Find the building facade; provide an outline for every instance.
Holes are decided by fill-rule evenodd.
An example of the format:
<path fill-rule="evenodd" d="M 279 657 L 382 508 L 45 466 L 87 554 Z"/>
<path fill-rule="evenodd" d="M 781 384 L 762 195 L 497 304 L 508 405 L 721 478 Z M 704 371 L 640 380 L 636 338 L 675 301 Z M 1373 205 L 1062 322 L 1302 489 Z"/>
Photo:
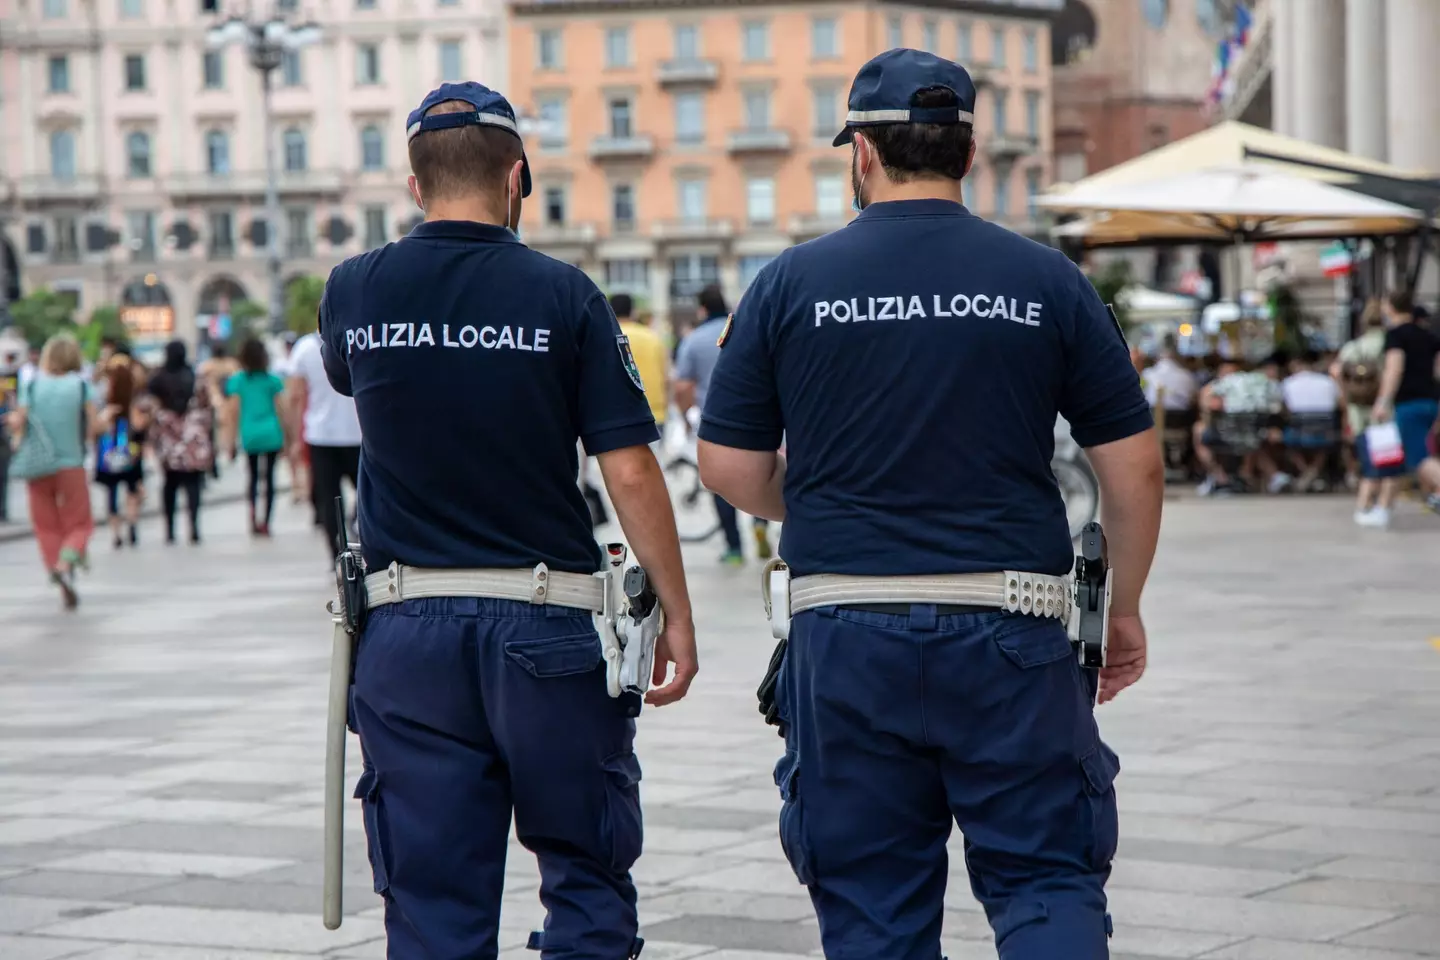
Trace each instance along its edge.
<path fill-rule="evenodd" d="M 1224 107 L 1226 115 L 1285 134 L 1432 176 L 1440 174 L 1440 107 L 1432 93 L 1440 87 L 1440 4 L 1432 0 L 1255 0 L 1249 39 L 1230 69 L 1233 77 Z"/>
<path fill-rule="evenodd" d="M 763 265 L 787 247 L 842 226 L 851 215 L 850 150 L 830 146 L 845 117 L 848 87 L 859 67 L 874 54 L 899 45 L 926 49 L 966 65 L 981 88 L 977 111 L 978 163 L 966 183 L 967 203 L 979 213 L 1021 230 L 1032 229 L 1028 200 L 1050 182 L 1050 16 L 1061 0 L 951 0 L 922 7 L 878 2 L 734 3 L 621 0 L 535 0 L 510 7 L 510 95 L 525 116 L 526 142 L 536 187 L 522 218 L 522 238 L 531 246 L 582 267 L 608 291 L 637 294 L 656 315 L 682 317 L 693 309 L 694 295 L 706 284 L 719 281 L 733 302 Z"/>
<path fill-rule="evenodd" d="M 172 329 L 159 319 L 144 333 L 153 340 L 174 334 L 193 342 L 221 329 L 232 305 L 241 300 L 268 302 L 267 251 L 252 242 L 251 224 L 264 219 L 265 144 L 260 78 L 241 46 L 207 50 L 205 32 L 230 9 L 215 0 L 0 0 L 0 168 L 4 192 L 0 205 L 7 240 L 16 249 L 24 290 L 40 287 L 72 291 L 82 318 L 101 305 L 169 305 Z M 320 43 L 288 53 L 274 74 L 273 121 L 282 219 L 279 228 L 285 276 L 326 273 L 340 259 L 400 237 L 417 211 L 408 197 L 404 125 L 407 114 L 442 79 L 472 79 L 501 84 L 506 72 L 502 7 L 497 0 L 320 0 L 303 8 L 322 28 Z M 295 0 L 280 0 L 274 13 L 295 17 Z"/>

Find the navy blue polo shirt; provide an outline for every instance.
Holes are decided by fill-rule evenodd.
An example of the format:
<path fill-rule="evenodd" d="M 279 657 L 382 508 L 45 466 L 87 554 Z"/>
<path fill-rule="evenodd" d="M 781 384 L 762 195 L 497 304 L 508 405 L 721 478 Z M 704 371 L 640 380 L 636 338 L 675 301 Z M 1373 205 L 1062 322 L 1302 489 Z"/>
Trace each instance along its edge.
<path fill-rule="evenodd" d="M 332 271 L 319 309 L 324 362 L 332 386 L 354 399 L 363 437 L 359 477 L 359 526 L 366 561 L 372 572 L 394 561 L 425 568 L 524 568 L 543 562 L 560 571 L 594 573 L 602 561 L 578 482 L 577 437 L 591 455 L 655 441 L 659 436 L 625 340 L 605 298 L 583 271 L 528 249 L 503 227 L 468 222 L 427 221 L 398 242 L 344 261 Z"/>
<path fill-rule="evenodd" d="M 1050 468 L 1057 413 L 1068 419 L 1077 442 L 1087 447 L 1122 439 L 1151 427 L 1151 416 L 1122 335 L 1083 273 L 1062 254 L 974 216 L 958 204 L 937 199 L 873 203 L 844 229 L 788 250 L 762 269 L 740 303 L 711 383 L 698 436 L 712 443 L 740 449 L 775 450 L 784 433 L 788 459 L 781 554 L 796 574 L 906 575 L 1016 570 L 1059 575 L 1072 569 L 1073 555 L 1062 497 Z"/>

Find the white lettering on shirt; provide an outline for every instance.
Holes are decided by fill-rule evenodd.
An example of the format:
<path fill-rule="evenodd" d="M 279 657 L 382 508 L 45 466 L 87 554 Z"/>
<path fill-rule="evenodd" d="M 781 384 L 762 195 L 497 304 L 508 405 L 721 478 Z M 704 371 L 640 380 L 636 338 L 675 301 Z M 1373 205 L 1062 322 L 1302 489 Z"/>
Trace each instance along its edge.
<path fill-rule="evenodd" d="M 1043 302 L 1029 301 L 1021 302 L 1018 298 L 995 295 L 956 293 L 952 295 L 932 293 L 928 310 L 922 295 L 870 296 L 814 301 L 815 327 L 821 327 L 827 319 L 838 323 L 851 324 L 866 321 L 884 321 L 922 319 L 978 318 L 1009 321 L 1023 326 L 1040 327 Z M 523 339 L 517 342 L 517 349 L 523 349 Z"/>
<path fill-rule="evenodd" d="M 500 327 L 467 325 L 459 328 L 458 333 L 452 333 L 450 324 L 442 324 L 438 346 L 446 348 L 474 348 L 549 353 L 550 329 L 506 325 Z M 345 333 L 347 353 L 390 348 L 436 347 L 437 343 L 431 323 L 404 322 L 358 327 Z"/>

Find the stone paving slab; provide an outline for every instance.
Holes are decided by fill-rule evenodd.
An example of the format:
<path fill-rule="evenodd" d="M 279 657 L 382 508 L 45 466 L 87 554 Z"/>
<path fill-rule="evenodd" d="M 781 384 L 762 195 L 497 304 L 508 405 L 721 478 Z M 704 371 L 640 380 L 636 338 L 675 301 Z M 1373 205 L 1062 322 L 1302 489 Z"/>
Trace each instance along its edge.
<path fill-rule="evenodd" d="M 1100 712 L 1103 733 L 1120 754 L 1121 844 L 1110 889 L 1116 925 L 1113 960 L 1414 960 L 1440 956 L 1440 655 L 1427 641 L 1440 634 L 1440 524 L 1403 512 L 1390 533 L 1355 530 L 1341 499 L 1295 499 L 1172 502 L 1146 610 L 1153 653 L 1146 680 Z M 324 712 L 329 633 L 322 606 L 331 582 L 305 509 L 282 503 L 274 541 L 252 542 L 237 505 L 208 509 L 202 548 L 164 548 L 151 521 L 136 551 L 97 551 L 79 612 L 62 614 L 24 540 L 0 546 L 0 960 L 372 960 L 385 956 L 380 904 L 373 892 L 357 808 L 346 822 L 346 923 L 333 933 L 319 923 Z M 702 650 L 702 675 L 685 703 L 642 716 L 637 746 L 645 769 L 646 853 L 635 870 L 648 960 L 786 960 L 819 955 L 818 929 L 808 897 L 789 870 L 774 834 L 779 802 L 770 773 L 782 744 L 755 714 L 753 692 L 772 647 L 756 595 L 755 570 L 716 567 L 713 545 L 687 547 Z M 949 960 L 995 958 L 988 927 L 967 886 L 959 835 L 953 837 L 943 945 Z M 503 957 L 530 957 L 524 938 L 543 919 L 534 860 L 511 842 L 500 938 Z M 351 745 L 349 777 L 359 775 L 358 751 Z"/>

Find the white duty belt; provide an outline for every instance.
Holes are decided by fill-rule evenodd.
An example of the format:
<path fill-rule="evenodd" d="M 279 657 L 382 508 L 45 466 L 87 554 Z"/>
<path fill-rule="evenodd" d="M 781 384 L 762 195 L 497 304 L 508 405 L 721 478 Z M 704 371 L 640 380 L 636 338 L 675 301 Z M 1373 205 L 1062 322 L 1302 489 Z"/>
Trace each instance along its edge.
<path fill-rule="evenodd" d="M 599 613 L 605 610 L 606 579 L 600 576 L 550 571 L 544 562 L 531 569 L 425 569 L 392 563 L 386 570 L 365 576 L 368 609 L 412 599 L 451 597 L 501 599 L 540 605 L 547 604 Z"/>
<path fill-rule="evenodd" d="M 860 576 L 821 574 L 790 579 L 788 568 L 782 561 L 771 560 L 762 573 L 762 595 L 776 638 L 787 638 L 792 614 L 821 607 L 878 604 L 919 604 L 984 606 L 1021 614 L 1056 619 L 1068 625 L 1074 605 L 1073 584 L 1070 577 L 1011 571 L 913 576 Z"/>

